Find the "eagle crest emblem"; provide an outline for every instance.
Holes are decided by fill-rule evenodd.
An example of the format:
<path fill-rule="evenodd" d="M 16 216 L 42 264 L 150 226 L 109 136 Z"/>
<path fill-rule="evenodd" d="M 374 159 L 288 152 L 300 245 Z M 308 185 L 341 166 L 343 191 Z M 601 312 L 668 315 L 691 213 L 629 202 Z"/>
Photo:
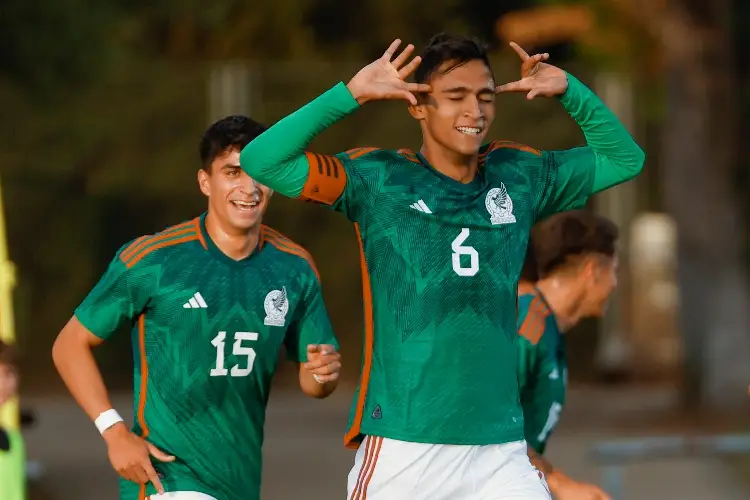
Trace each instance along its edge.
<path fill-rule="evenodd" d="M 264 307 L 266 314 L 264 321 L 264 325 L 283 327 L 285 324 L 285 318 L 289 308 L 287 292 L 284 286 L 281 290 L 273 290 L 267 294 L 264 303 Z"/>
<path fill-rule="evenodd" d="M 513 215 L 513 202 L 504 184 L 500 182 L 500 187 L 494 188 L 489 191 L 486 196 L 485 205 L 490 215 L 490 220 L 493 225 L 515 223 L 517 218 Z"/>

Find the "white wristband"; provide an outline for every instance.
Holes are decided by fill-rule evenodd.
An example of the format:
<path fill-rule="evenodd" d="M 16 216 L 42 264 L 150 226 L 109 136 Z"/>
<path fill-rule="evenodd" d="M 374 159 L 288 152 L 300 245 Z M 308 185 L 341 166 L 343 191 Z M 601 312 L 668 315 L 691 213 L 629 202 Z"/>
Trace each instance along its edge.
<path fill-rule="evenodd" d="M 94 423 L 101 435 L 108 429 L 114 425 L 120 422 L 124 422 L 124 419 L 120 415 L 115 409 L 108 409 L 100 414 L 95 420 Z"/>

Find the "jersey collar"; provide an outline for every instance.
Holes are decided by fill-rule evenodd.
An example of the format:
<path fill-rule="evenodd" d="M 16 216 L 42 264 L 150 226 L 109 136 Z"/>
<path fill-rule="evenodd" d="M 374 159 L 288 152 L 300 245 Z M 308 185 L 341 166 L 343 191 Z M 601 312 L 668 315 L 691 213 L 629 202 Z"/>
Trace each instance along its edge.
<path fill-rule="evenodd" d="M 255 256 L 260 254 L 264 246 L 263 235 L 263 231 L 260 232 L 258 244 L 254 250 L 246 257 L 240 260 L 236 260 L 223 253 L 213 241 L 207 231 L 205 221 L 207 213 L 206 211 L 199 216 L 199 225 L 202 236 L 206 244 L 206 250 L 215 258 L 229 265 L 236 266 L 244 266 L 250 264 Z"/>

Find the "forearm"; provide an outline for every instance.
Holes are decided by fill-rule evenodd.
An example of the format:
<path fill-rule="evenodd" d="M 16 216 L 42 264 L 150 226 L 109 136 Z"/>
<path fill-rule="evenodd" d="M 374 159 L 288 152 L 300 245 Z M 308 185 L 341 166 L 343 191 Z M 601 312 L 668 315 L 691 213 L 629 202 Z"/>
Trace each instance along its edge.
<path fill-rule="evenodd" d="M 241 153 L 240 162 L 243 169 L 250 177 L 286 196 L 295 197 L 299 196 L 307 179 L 309 166 L 304 153 L 309 144 L 317 135 L 337 121 L 356 110 L 360 106 L 343 83 L 339 83 L 321 96 L 275 124 L 245 147 Z"/>
<path fill-rule="evenodd" d="M 318 399 L 322 399 L 331 395 L 335 390 L 338 383 L 338 379 L 329 382 L 319 383 L 309 371 L 304 370 L 300 370 L 299 381 L 301 390 L 310 397 Z"/>
<path fill-rule="evenodd" d="M 560 100 L 566 110 L 581 128 L 588 146 L 595 153 L 595 174 L 593 188 L 594 193 L 598 192 L 634 178 L 641 172 L 645 159 L 645 154 L 621 122 L 594 93 L 574 77 L 568 74 L 568 89 Z"/>
<path fill-rule="evenodd" d="M 91 350 L 91 346 L 76 342 L 70 338 L 58 338 L 53 347 L 53 361 L 63 381 L 77 402 L 93 422 L 102 412 L 112 408 L 112 406 L 101 373 Z"/>

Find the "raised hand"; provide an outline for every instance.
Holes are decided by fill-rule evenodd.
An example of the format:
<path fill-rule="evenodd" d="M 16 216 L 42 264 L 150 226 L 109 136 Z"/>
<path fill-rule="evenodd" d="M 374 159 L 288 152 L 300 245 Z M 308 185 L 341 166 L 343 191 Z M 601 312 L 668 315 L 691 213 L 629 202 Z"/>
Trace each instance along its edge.
<path fill-rule="evenodd" d="M 564 94 L 568 86 L 567 76 L 564 70 L 543 62 L 549 59 L 549 54 L 545 53 L 531 56 L 527 53 L 515 42 L 511 42 L 510 45 L 522 60 L 520 80 L 501 85 L 496 88 L 496 93 L 507 92 L 526 92 L 528 100 L 538 96 L 551 97 Z"/>
<path fill-rule="evenodd" d="M 333 345 L 325 344 L 321 345 L 308 345 L 307 350 L 307 362 L 303 367 L 310 372 L 311 372 L 316 381 L 321 384 L 334 381 L 338 379 L 341 368 L 340 355 Z"/>
<path fill-rule="evenodd" d="M 414 72 L 421 62 L 421 57 L 417 56 L 408 61 L 414 50 L 414 46 L 410 44 L 394 59 L 397 50 L 402 40 L 396 39 L 379 59 L 374 61 L 359 71 L 346 86 L 359 104 L 375 100 L 399 100 L 404 99 L 414 105 L 418 104 L 414 93 L 431 92 L 431 87 L 425 84 L 409 83 L 405 80 Z"/>

